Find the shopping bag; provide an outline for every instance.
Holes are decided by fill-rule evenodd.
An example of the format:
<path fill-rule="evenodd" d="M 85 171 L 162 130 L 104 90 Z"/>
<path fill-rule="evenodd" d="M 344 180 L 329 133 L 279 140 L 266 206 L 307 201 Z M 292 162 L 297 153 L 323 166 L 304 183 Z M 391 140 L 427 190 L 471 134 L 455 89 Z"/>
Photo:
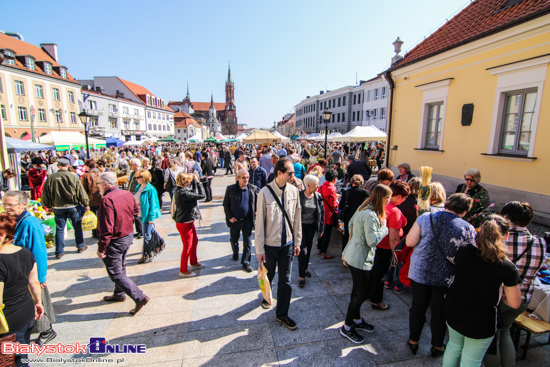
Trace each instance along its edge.
<path fill-rule="evenodd" d="M 3 310 L 5 305 L 2 303 L 0 306 L 0 334 L 4 334 L 8 332 L 9 332 L 9 328 L 5 315 L 4 316 Z"/>
<path fill-rule="evenodd" d="M 258 276 L 258 280 L 259 284 L 264 300 L 266 300 L 271 306 L 272 302 L 272 293 L 270 283 L 268 279 L 268 272 L 264 264 L 260 262 L 257 278 Z"/>
<path fill-rule="evenodd" d="M 89 231 L 93 230 L 97 228 L 97 217 L 93 212 L 89 211 L 87 211 L 82 218 L 82 230 L 85 231 Z"/>

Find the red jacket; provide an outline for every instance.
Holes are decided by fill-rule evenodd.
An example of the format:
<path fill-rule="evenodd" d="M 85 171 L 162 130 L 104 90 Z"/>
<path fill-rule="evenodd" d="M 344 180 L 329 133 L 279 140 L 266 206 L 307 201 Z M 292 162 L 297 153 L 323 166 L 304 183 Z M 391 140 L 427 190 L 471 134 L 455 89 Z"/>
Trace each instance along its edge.
<path fill-rule="evenodd" d="M 326 181 L 321 187 L 319 187 L 318 191 L 323 198 L 323 203 L 325 211 L 324 225 L 331 225 L 335 224 L 336 213 L 335 212 L 338 208 L 338 200 L 337 193 L 335 185 L 331 182 Z"/>

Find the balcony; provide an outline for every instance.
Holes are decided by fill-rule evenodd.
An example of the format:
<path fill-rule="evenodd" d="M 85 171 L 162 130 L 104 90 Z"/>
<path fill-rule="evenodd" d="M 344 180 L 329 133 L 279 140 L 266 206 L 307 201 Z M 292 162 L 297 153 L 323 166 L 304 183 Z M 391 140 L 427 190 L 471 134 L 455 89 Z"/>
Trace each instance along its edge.
<path fill-rule="evenodd" d="M 115 118 L 115 119 L 119 117 L 119 113 L 117 112 L 108 111 L 110 112 L 108 114 L 109 118 Z"/>
<path fill-rule="evenodd" d="M 123 120 L 129 120 L 133 117 L 131 115 L 127 113 L 123 113 L 122 116 Z"/>
<path fill-rule="evenodd" d="M 136 121 L 142 120 L 144 118 L 138 114 L 133 114 L 135 115 L 130 115 L 132 116 L 130 117 Z"/>
<path fill-rule="evenodd" d="M 87 114 L 93 116 L 102 116 L 103 114 L 103 112 L 99 110 L 95 109 L 86 109 Z"/>

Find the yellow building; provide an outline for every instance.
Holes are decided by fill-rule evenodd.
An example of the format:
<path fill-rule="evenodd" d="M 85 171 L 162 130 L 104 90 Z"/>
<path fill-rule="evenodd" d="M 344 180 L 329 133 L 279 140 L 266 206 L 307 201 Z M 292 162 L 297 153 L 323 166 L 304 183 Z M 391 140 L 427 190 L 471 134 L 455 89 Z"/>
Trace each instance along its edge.
<path fill-rule="evenodd" d="M 538 222 L 550 224 L 550 83 L 547 78 L 550 61 L 550 0 L 476 0 L 394 64 L 385 74 L 392 87 L 388 143 L 388 166 L 396 171 L 398 163 L 407 162 L 417 173 L 421 165 L 433 166 L 434 172 L 433 181 L 440 181 L 448 192 L 454 192 L 457 186 L 463 182 L 466 169 L 475 168 L 481 170 L 482 184 L 489 192 L 497 207 L 511 200 L 528 201 L 535 209 Z"/>

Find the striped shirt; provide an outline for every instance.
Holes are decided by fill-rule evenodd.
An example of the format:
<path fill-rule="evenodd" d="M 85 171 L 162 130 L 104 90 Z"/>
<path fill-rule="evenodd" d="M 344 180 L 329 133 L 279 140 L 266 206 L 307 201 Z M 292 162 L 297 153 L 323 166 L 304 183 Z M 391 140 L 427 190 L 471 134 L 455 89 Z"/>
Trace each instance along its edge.
<path fill-rule="evenodd" d="M 509 236 L 505 243 L 507 247 L 507 252 L 509 259 L 513 261 L 523 253 L 527 247 L 530 241 L 534 238 L 533 246 L 516 262 L 516 266 L 521 279 L 520 288 L 522 296 L 522 303 L 529 303 L 534 289 L 532 282 L 543 262 L 546 251 L 546 243 L 541 237 L 533 236 L 525 227 L 512 227 L 509 232 Z"/>

